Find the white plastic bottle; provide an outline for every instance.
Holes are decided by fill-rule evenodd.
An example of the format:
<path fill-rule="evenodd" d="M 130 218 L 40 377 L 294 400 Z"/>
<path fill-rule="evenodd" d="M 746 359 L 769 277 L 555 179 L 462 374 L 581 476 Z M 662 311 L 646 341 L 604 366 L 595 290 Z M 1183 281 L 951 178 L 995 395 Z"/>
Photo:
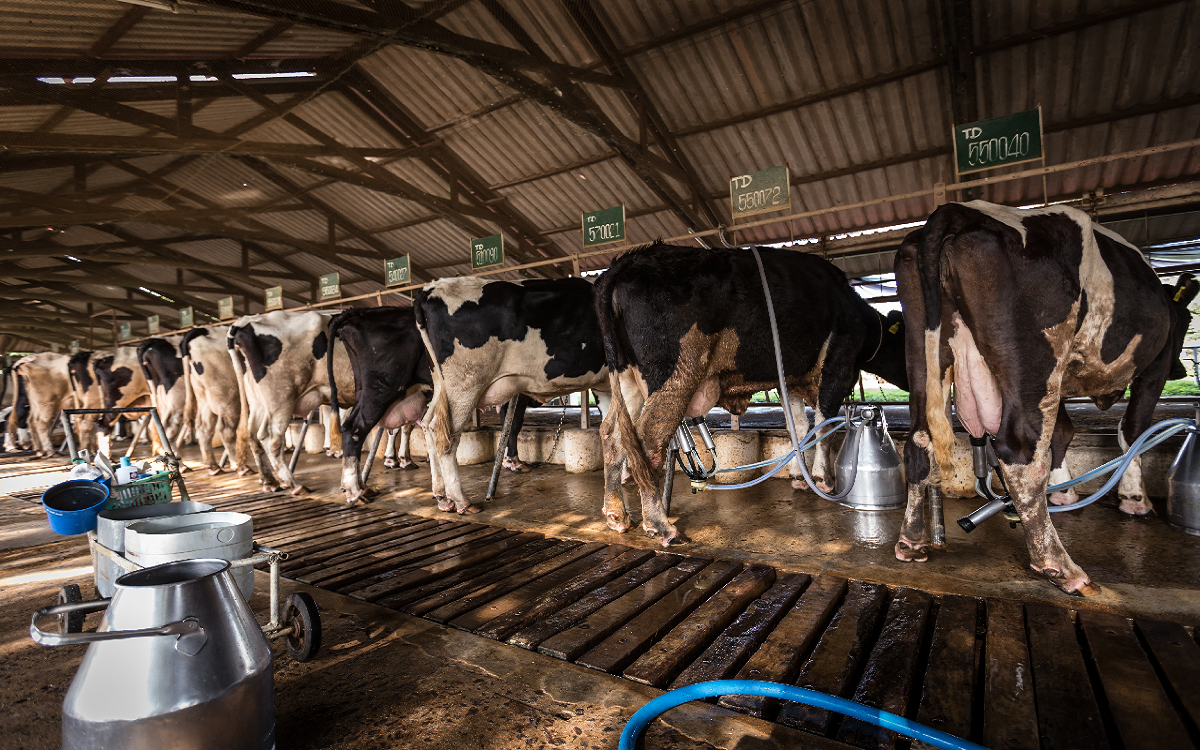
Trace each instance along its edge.
<path fill-rule="evenodd" d="M 128 457 L 122 456 L 118 467 L 115 472 L 117 483 L 122 485 L 130 483 L 138 478 L 137 469 L 132 466 Z"/>

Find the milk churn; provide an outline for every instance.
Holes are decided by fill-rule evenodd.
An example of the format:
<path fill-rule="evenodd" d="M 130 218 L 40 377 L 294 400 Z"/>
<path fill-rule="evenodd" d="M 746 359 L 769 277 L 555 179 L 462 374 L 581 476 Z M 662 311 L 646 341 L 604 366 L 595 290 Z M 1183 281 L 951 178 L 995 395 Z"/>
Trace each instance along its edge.
<path fill-rule="evenodd" d="M 274 691 L 271 653 L 266 638 L 230 574 L 227 560 L 195 559 L 167 563 L 129 573 L 116 579 L 113 599 L 58 605 L 42 609 L 34 616 L 30 631 L 34 641 L 47 646 L 91 644 L 63 702 L 63 750 L 86 750 L 186 748 L 190 750 L 268 750 L 274 747 Z M 96 633 L 59 634 L 43 631 L 37 626 L 40 618 L 71 612 L 92 612 L 108 609 Z"/>
<path fill-rule="evenodd" d="M 1197 439 L 1197 433 L 1189 432 L 1167 475 L 1168 487 L 1168 520 L 1171 525 L 1187 533 L 1200 536 L 1200 446 Z M 1197 413 L 1197 424 L 1200 424 L 1200 409 Z"/>
<path fill-rule="evenodd" d="M 851 491 L 841 502 L 845 505 L 860 510 L 885 510 L 903 507 L 907 501 L 906 487 L 898 453 L 886 427 L 881 407 L 862 406 L 856 418 L 851 418 L 847 434 L 834 464 L 838 491 L 854 482 Z"/>

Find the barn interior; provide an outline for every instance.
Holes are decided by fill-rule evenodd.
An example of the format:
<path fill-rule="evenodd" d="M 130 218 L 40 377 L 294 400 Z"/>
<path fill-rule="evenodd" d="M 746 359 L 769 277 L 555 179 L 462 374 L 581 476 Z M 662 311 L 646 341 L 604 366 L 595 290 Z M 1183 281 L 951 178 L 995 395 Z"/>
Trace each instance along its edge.
<path fill-rule="evenodd" d="M 0 348 L 9 367 L 26 353 L 106 350 L 278 308 L 295 311 L 412 304 L 413 293 L 435 278 L 470 276 L 508 280 L 596 276 L 624 251 L 661 239 L 695 247 L 778 245 L 831 260 L 878 310 L 898 308 L 892 261 L 902 239 L 944 202 L 982 200 L 1014 207 L 1071 205 L 1139 248 L 1165 283 L 1200 269 L 1200 2 L 1193 0 L 983 3 L 978 0 L 684 0 L 647 4 L 585 0 L 262 0 L 6 2 L 0 33 L 0 268 Z M 637 708 L 692 675 L 738 676 L 776 644 L 789 644 L 772 679 L 840 694 L 989 747 L 1200 747 L 1200 541 L 1170 523 L 1167 474 L 1184 436 L 1157 445 L 1144 460 L 1155 516 L 1133 519 L 1118 512 L 1114 492 L 1089 509 L 1054 515 L 1059 536 L 1104 592 L 1072 600 L 1031 572 L 1022 532 L 997 516 L 969 534 L 952 522 L 984 503 L 977 496 L 945 499 L 947 549 L 916 566 L 892 554 L 903 511 L 847 509 L 775 478 L 753 489 L 692 494 L 680 473 L 671 512 L 691 542 L 666 549 L 639 531 L 613 533 L 601 518 L 601 472 L 566 473 L 562 426 L 596 431 L 598 412 L 549 405 L 529 412 L 520 442 L 529 473 L 502 473 L 497 494 L 469 519 L 437 511 L 419 434 L 416 470 L 372 469 L 373 502 L 348 508 L 339 489 L 340 465 L 318 446 L 298 459 L 305 495 L 260 492 L 256 477 L 200 472 L 196 445 L 177 445 L 192 498 L 254 517 L 256 541 L 284 550 L 282 591 L 313 595 L 324 631 L 319 654 L 303 663 L 272 639 L 278 747 L 612 747 Z M 0 712 L 14 747 L 60 747 L 62 702 L 86 649 L 34 645 L 25 623 L 72 582 L 96 597 L 88 540 L 51 533 L 40 501 L 69 460 L 0 453 Z M 646 748 L 910 747 L 909 738 L 797 703 L 728 697 L 676 707 L 647 728 Z M 609 657 L 574 624 L 551 634 L 550 600 L 607 590 L 652 566 L 704 569 L 711 589 L 655 624 L 640 649 Z M 955 127 L 1035 111 L 1041 154 L 977 171 L 956 152 Z M 1076 432 L 1069 459 L 1078 474 L 1117 456 L 1121 403 L 1108 412 L 1072 403 Z M 1195 334 L 1189 330 L 1181 357 L 1189 373 L 1162 398 L 1154 420 L 1195 416 L 1200 393 Z M 761 450 L 785 428 L 777 397 L 734 421 L 717 409 L 707 419 L 714 429 L 751 433 Z M 734 180 L 781 167 L 787 203 L 738 208 Z M 500 419 L 490 412 L 478 418 L 487 460 L 463 469 L 467 492 L 485 495 Z M 505 596 L 453 605 L 447 590 L 510 568 Z M 620 239 L 587 237 L 587 213 L 620 208 Z M 905 401 L 883 408 L 894 442 L 903 451 L 909 423 Z M 855 391 L 857 403 L 905 398 L 870 379 Z M 473 262 L 475 241 L 499 236 L 499 263 Z M 414 540 L 433 526 L 442 559 L 424 561 Z M 269 611 L 269 572 L 260 567 L 251 609 Z M 558 568 L 535 558 L 560 549 Z"/>

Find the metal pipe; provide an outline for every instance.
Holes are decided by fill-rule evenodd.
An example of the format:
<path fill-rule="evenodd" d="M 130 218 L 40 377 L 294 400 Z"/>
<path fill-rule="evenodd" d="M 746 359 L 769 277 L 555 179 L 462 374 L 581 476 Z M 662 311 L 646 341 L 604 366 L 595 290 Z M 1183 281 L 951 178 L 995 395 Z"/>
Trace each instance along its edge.
<path fill-rule="evenodd" d="M 672 439 L 669 445 L 665 466 L 666 468 L 664 475 L 661 498 L 661 503 L 664 510 L 664 515 L 669 515 L 673 490 L 673 483 L 676 469 L 675 464 L 678 454 L 678 450 L 674 439 Z"/>
<path fill-rule="evenodd" d="M 289 473 L 294 474 L 295 468 L 298 462 L 299 455 L 304 446 L 305 437 L 311 423 L 314 418 L 314 414 L 319 413 L 314 408 L 305 418 L 298 438 L 294 447 L 294 451 L 289 463 Z"/>
<path fill-rule="evenodd" d="M 485 500 L 490 501 L 494 496 L 498 483 L 498 479 L 517 411 L 520 393 L 511 398 L 507 405 L 507 409 L 494 459 L 493 465 Z"/>
<path fill-rule="evenodd" d="M 939 549 L 945 548 L 946 542 L 943 505 L 941 491 L 931 482 L 927 487 L 928 494 L 931 532 L 931 545 Z"/>
<path fill-rule="evenodd" d="M 132 439 L 130 446 L 126 453 L 126 457 L 132 457 L 133 454 L 138 444 L 143 437 L 149 425 L 150 421 L 147 417 L 142 417 L 139 421 L 139 428 Z"/>
<path fill-rule="evenodd" d="M 69 458 L 73 459 L 77 457 L 78 453 L 67 410 L 63 410 L 60 414 L 60 420 L 65 432 L 66 441 L 69 451 Z"/>

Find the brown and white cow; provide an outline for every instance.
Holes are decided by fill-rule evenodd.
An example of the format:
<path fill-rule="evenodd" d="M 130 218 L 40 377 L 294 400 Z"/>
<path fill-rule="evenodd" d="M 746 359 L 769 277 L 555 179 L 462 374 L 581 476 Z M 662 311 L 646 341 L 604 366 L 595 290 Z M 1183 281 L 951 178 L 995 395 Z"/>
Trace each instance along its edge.
<path fill-rule="evenodd" d="M 906 322 L 912 432 L 905 455 L 909 502 L 895 551 L 899 560 L 924 562 L 928 554 L 928 530 L 922 507 L 925 488 L 941 473 L 952 472 L 949 402 L 952 385 L 958 421 L 974 439 L 990 435 L 1013 503 L 1021 519 L 1032 567 L 1065 592 L 1089 596 L 1101 590 L 1069 556 L 1049 519 L 1046 490 L 1052 466 L 1058 465 L 1071 435 L 1061 399 L 1086 395 L 1107 409 L 1132 382 L 1130 401 L 1118 433 L 1124 448 L 1149 426 L 1153 410 L 1183 338 L 1173 343 L 1172 325 L 1196 291 L 1189 279 L 1173 301 L 1137 249 L 1078 210 L 1061 206 L 1022 210 L 976 201 L 939 207 L 924 227 L 908 236 L 894 264 Z M 1137 459 L 1118 485 L 1121 510 L 1135 514 L 1150 512 Z"/>
<path fill-rule="evenodd" d="M 433 366 L 434 395 L 424 421 L 435 498 L 440 509 L 465 514 L 479 511 L 465 495 L 460 480 L 456 454 L 461 435 L 476 408 L 503 404 L 521 392 L 540 402 L 588 388 L 600 391 L 603 412 L 607 410 L 608 379 L 593 301 L 593 285 L 587 280 L 576 278 L 554 280 L 498 281 L 475 278 L 452 278 L 428 283 L 415 297 L 416 320 Z"/>
<path fill-rule="evenodd" d="M 668 445 L 684 417 L 702 417 L 718 405 L 737 415 L 745 412 L 753 393 L 778 387 L 778 374 L 767 304 L 756 260 L 750 249 L 701 249 L 656 243 L 621 255 L 601 277 L 596 290 L 597 309 L 614 393 L 614 405 L 602 424 L 606 471 L 604 511 L 609 527 L 622 532 L 632 527 L 620 490 L 620 463 L 627 461 L 641 496 L 643 529 L 666 545 L 683 539 L 664 511 L 661 494 Z M 758 248 L 771 290 L 792 409 L 801 439 L 808 429 L 800 398 L 813 405 L 817 423 L 835 415 L 863 369 L 906 389 L 904 341 L 898 314 L 893 320 L 879 314 L 851 288 L 843 272 L 820 257 L 783 249 Z M 818 449 L 815 473 L 823 476 L 828 465 L 828 448 Z"/>
<path fill-rule="evenodd" d="M 185 378 L 194 400 L 196 438 L 199 444 L 202 464 L 216 475 L 220 470 L 212 452 L 214 435 L 219 434 L 223 444 L 229 452 L 232 468 L 240 474 L 247 473 L 251 447 L 247 434 L 238 435 L 238 426 L 241 413 L 241 402 L 239 381 L 226 345 L 229 326 L 194 328 L 184 335 L 180 344 Z"/>
<path fill-rule="evenodd" d="M 37 456 L 51 456 L 59 453 L 51 438 L 54 421 L 62 409 L 72 407 L 73 403 L 67 367 L 68 355 L 46 352 L 21 357 L 12 368 L 13 377 L 23 381 L 23 387 L 29 402 L 30 409 L 28 423 L 34 448 Z M 11 420 L 15 428 L 16 420 Z M 18 389 L 14 383 L 14 392 Z"/>
<path fill-rule="evenodd" d="M 162 422 L 167 438 L 176 449 L 180 447 L 185 436 L 192 432 L 194 417 L 194 403 L 185 374 L 181 345 L 184 336 L 178 335 L 169 337 L 153 337 L 145 339 L 137 346 L 138 359 L 149 388 L 152 404 L 156 409 Z"/>
<path fill-rule="evenodd" d="M 295 480 L 284 456 L 284 434 L 293 417 L 303 417 L 330 400 L 329 378 L 325 359 L 331 352 L 326 328 L 334 313 L 275 311 L 266 314 L 241 317 L 229 328 L 226 343 L 244 395 L 242 424 L 252 437 L 261 443 L 271 470 L 282 488 L 291 488 L 293 495 L 307 490 Z M 334 369 L 339 392 L 354 393 L 353 374 L 342 345 L 333 347 Z M 333 450 L 341 452 L 340 433 L 335 429 L 327 431 Z M 261 477 L 268 486 L 270 481 L 265 472 Z"/>
<path fill-rule="evenodd" d="M 90 365 L 92 351 L 81 351 L 70 355 L 67 366 L 70 384 L 74 400 L 74 408 L 83 409 L 103 409 L 103 400 L 99 384 L 93 375 Z M 77 438 L 77 448 L 92 451 L 97 448 L 97 417 L 93 415 L 77 415 L 73 420 L 73 425 Z"/>

